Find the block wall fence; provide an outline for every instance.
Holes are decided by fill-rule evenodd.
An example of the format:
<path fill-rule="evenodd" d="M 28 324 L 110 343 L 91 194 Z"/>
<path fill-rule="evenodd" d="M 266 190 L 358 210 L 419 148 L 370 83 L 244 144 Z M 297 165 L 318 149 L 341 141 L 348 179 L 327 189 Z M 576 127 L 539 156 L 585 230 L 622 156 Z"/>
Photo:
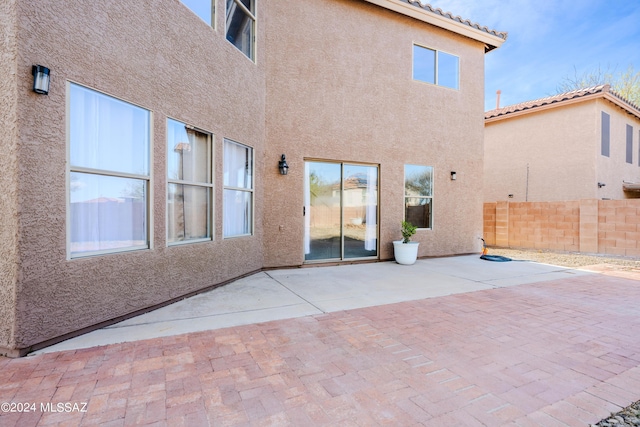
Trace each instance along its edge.
<path fill-rule="evenodd" d="M 607 254 L 634 257 L 640 257 L 640 199 L 612 200 L 585 199 L 577 201 L 547 202 L 496 202 L 484 204 L 484 215 L 483 238 L 489 246 Z"/>

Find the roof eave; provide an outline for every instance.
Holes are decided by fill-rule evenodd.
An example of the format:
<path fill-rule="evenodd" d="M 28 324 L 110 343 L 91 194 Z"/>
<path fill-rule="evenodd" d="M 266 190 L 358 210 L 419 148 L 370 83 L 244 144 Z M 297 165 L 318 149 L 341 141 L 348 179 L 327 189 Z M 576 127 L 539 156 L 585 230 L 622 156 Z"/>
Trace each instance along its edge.
<path fill-rule="evenodd" d="M 485 118 L 485 124 L 508 119 L 524 115 L 556 108 L 587 101 L 594 99 L 601 98 L 605 99 L 623 109 L 628 113 L 640 119 L 640 111 L 634 108 L 619 98 L 608 92 L 599 92 L 585 95 L 573 98 L 542 105 L 529 107 L 521 110 L 505 113 L 488 118 Z"/>
<path fill-rule="evenodd" d="M 435 14 L 400 0 L 365 0 L 365 1 L 396 12 L 447 30 L 483 43 L 485 44 L 485 53 L 500 47 L 504 43 L 504 39 L 460 22 L 455 21 L 449 18 Z"/>

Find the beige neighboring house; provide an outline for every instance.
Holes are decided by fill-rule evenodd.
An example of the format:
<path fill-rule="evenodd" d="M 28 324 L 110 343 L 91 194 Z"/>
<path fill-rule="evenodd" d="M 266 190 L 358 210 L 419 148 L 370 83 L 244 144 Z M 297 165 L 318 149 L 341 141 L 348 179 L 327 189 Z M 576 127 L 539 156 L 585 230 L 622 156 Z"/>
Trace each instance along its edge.
<path fill-rule="evenodd" d="M 484 55 L 504 43 L 506 35 L 412 0 L 213 0 L 196 11 L 177 0 L 3 0 L 0 4 L 0 127 L 2 155 L 0 161 L 0 354 L 18 355 L 225 283 L 264 268 L 393 259 L 392 241 L 401 238 L 400 225 L 407 211 L 419 206 L 428 213 L 414 239 L 422 243 L 420 257 L 478 252 L 482 226 L 482 180 L 484 80 Z M 48 95 L 34 92 L 32 70 L 36 64 L 51 70 Z M 405 196 L 406 173 L 421 182 L 421 191 Z M 283 153 L 289 167 L 286 176 L 278 169 Z"/>
<path fill-rule="evenodd" d="M 555 201 L 589 199 L 620 199 L 640 197 L 640 108 L 621 97 L 611 90 L 609 85 L 601 85 L 496 109 L 485 112 L 484 185 L 484 202 L 509 201 Z"/>

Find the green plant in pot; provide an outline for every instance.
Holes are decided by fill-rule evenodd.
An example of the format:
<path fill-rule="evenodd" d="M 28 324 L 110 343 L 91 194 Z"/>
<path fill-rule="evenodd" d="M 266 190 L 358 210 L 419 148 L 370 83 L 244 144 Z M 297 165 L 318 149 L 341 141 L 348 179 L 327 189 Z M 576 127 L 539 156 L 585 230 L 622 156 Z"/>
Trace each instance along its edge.
<path fill-rule="evenodd" d="M 404 239 L 393 242 L 394 246 L 394 256 L 397 263 L 404 265 L 410 265 L 416 262 L 417 258 L 419 243 L 411 241 L 411 237 L 416 233 L 418 227 L 406 221 L 402 221 L 401 226 L 401 233 Z"/>
<path fill-rule="evenodd" d="M 403 238 L 403 243 L 410 243 L 411 239 L 412 236 L 416 233 L 417 227 L 406 221 L 402 221 L 401 226 L 402 226 L 401 231 Z"/>

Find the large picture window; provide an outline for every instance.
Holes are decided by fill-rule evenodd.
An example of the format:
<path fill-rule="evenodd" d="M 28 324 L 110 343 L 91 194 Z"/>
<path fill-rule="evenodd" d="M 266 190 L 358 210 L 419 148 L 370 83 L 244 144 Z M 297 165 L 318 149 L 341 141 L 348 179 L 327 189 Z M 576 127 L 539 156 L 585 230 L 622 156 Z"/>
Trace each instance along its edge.
<path fill-rule="evenodd" d="M 226 0 L 226 38 L 250 59 L 255 59 L 254 54 L 255 29 L 256 19 L 255 0 Z"/>
<path fill-rule="evenodd" d="M 150 151 L 150 111 L 75 84 L 69 83 L 69 99 L 68 135 L 69 141 L 69 214 L 68 235 L 70 257 L 88 256 L 102 253 L 149 248 L 148 204 Z"/>
<path fill-rule="evenodd" d="M 420 46 L 415 44 L 413 47 L 413 79 L 454 89 L 459 89 L 459 58 L 454 55 Z"/>
<path fill-rule="evenodd" d="M 225 139 L 224 144 L 224 167 L 223 176 L 224 194 L 223 233 L 224 237 L 230 237 L 248 235 L 252 234 L 253 214 L 253 151 L 250 147 Z"/>
<path fill-rule="evenodd" d="M 410 165 L 405 165 L 405 220 L 410 223 L 419 228 L 433 228 L 433 223 L 432 217 L 433 211 L 433 167 L 428 166 Z"/>
<path fill-rule="evenodd" d="M 192 128 L 178 121 L 168 119 L 167 126 L 167 171 L 168 175 L 167 202 L 167 238 L 169 243 L 191 242 L 211 239 L 211 202 L 212 198 L 211 147 L 211 135 Z"/>

